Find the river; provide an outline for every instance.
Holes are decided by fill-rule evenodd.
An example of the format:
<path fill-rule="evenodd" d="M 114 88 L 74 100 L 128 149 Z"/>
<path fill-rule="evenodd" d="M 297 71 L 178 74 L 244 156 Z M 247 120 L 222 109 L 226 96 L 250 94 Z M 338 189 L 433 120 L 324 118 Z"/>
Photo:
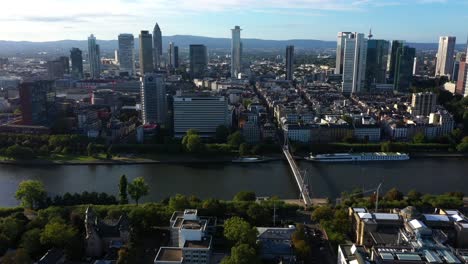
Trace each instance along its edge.
<path fill-rule="evenodd" d="M 28 179 L 41 180 L 50 195 L 87 191 L 105 192 L 116 195 L 118 191 L 118 182 L 120 175 L 126 174 L 129 180 L 142 176 L 150 186 L 150 194 L 141 201 L 158 201 L 178 193 L 206 198 L 211 197 L 223 199 L 230 199 L 238 192 L 243 190 L 254 191 L 260 196 L 278 196 L 285 199 L 298 199 L 297 187 L 286 162 L 278 161 L 277 162 L 254 164 L 207 164 L 185 165 L 160 164 L 146 165 L 112 165 L 33 167 L 26 167 L 6 165 L 0 165 L 0 206 L 14 206 L 19 203 L 13 197 L 19 182 Z M 379 183 L 383 183 L 383 192 L 395 186 L 402 191 L 415 189 L 421 192 L 438 194 L 450 191 L 461 191 L 468 194 L 468 160 L 452 158 L 432 158 L 430 159 L 415 159 L 408 161 L 374 162 L 362 163 L 312 163 L 304 161 L 300 162 L 301 169 L 306 170 L 311 193 L 315 197 L 323 198 L 325 197 L 336 198 L 344 191 L 350 191 L 355 188 L 374 189 Z"/>

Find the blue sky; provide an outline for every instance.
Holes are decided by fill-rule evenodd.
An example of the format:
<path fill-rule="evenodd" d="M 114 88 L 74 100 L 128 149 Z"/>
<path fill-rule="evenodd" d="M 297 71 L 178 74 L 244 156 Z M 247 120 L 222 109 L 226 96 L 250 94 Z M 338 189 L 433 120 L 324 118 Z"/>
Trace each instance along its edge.
<path fill-rule="evenodd" d="M 468 0 L 10 0 L 2 0 L 0 5 L 2 12 L 0 19 L 0 40 L 19 40 L 42 41 L 68 39 L 84 39 L 93 32 L 98 39 L 115 39 L 119 33 L 132 33 L 136 35 L 143 29 L 152 30 L 155 22 L 159 23 L 164 35 L 186 34 L 213 37 L 230 37 L 230 28 L 238 24 L 243 28 L 242 37 L 247 38 L 276 39 L 311 39 L 334 40 L 338 31 L 348 31 L 367 32 L 372 27 L 375 38 L 392 39 L 401 39 L 414 42 L 437 42 L 440 35 L 457 35 L 457 43 L 465 43 L 468 32 Z"/>

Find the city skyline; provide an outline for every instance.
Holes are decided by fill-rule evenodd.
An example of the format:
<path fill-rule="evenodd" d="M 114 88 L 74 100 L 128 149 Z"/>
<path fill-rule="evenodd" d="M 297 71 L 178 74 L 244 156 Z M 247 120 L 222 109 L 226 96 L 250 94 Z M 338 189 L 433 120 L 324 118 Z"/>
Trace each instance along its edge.
<path fill-rule="evenodd" d="M 141 30 L 151 28 L 156 20 L 167 35 L 183 35 L 188 34 L 211 37 L 229 37 L 229 28 L 236 24 L 245 30 L 244 38 L 277 39 L 307 39 L 334 40 L 336 32 L 347 31 L 367 32 L 372 26 L 377 39 L 404 39 L 408 41 L 438 43 L 438 37 L 446 35 L 455 36 L 463 43 L 466 36 L 465 28 L 453 26 L 464 24 L 468 18 L 463 11 L 468 7 L 468 3 L 455 0 L 419 0 L 414 3 L 407 3 L 400 1 L 368 0 L 364 1 L 352 0 L 294 0 L 286 2 L 242 0 L 223 2 L 210 0 L 182 1 L 171 2 L 166 0 L 157 1 L 141 0 L 137 1 L 113 0 L 106 0 L 96 3 L 89 0 L 80 1 L 79 6 L 93 5 L 94 9 L 82 10 L 77 7 L 78 1 L 45 0 L 40 3 L 28 0 L 22 0 L 3 4 L 6 11 L 0 20 L 3 26 L 0 39 L 9 40 L 46 41 L 68 39 L 82 39 L 92 33 L 103 39 L 115 39 L 119 33 L 131 33 L 135 35 Z M 428 19 L 435 16 L 438 19 Z"/>

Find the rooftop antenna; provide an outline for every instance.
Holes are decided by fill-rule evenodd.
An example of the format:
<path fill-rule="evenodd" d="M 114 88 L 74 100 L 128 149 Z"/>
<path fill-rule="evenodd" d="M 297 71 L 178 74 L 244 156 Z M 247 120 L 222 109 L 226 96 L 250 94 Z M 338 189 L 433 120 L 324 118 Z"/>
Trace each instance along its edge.
<path fill-rule="evenodd" d="M 373 35 L 372 32 L 372 28 L 370 28 L 368 38 L 371 39 L 372 39 Z"/>

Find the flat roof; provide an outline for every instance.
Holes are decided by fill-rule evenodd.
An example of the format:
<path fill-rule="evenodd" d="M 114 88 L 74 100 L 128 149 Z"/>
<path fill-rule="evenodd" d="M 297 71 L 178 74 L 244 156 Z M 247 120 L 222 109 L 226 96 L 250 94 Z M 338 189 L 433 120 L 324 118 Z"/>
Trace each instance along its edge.
<path fill-rule="evenodd" d="M 206 224 L 206 221 L 194 220 L 186 220 L 184 219 L 181 224 L 181 228 L 186 229 L 191 229 L 193 230 L 198 229 L 202 229 L 204 224 L 202 223 L 205 222 Z"/>
<path fill-rule="evenodd" d="M 196 241 L 186 240 L 183 247 L 186 248 L 192 248 L 207 249 L 211 247 L 211 237 L 203 237 L 201 241 Z"/>
<path fill-rule="evenodd" d="M 161 247 L 156 257 L 156 261 L 167 261 L 182 262 L 182 250 L 181 248 L 177 248 Z"/>

